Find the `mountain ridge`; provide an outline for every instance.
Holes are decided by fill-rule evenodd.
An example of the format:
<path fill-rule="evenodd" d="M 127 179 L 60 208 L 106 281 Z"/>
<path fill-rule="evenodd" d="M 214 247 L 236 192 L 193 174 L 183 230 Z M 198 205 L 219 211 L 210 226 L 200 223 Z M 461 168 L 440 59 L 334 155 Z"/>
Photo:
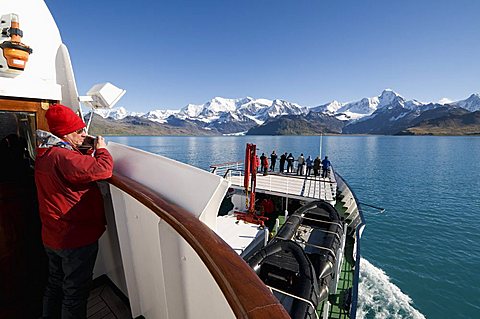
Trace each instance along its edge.
<path fill-rule="evenodd" d="M 480 110 L 480 94 L 472 94 L 466 99 L 446 104 L 436 103 L 423 103 L 416 100 L 407 100 L 391 89 L 384 89 L 380 95 L 344 103 L 334 100 L 328 103 L 308 108 L 285 100 L 277 99 L 271 100 L 248 97 L 233 99 L 215 97 L 203 104 L 188 104 L 180 110 L 153 110 L 145 113 L 129 112 L 123 107 L 107 110 L 94 110 L 105 121 L 97 121 L 99 125 L 108 127 L 103 134 L 108 134 L 113 130 L 108 121 L 128 125 L 123 134 L 132 134 L 138 131 L 133 126 L 152 122 L 151 128 L 160 135 L 175 135 L 180 134 L 189 135 L 232 135 L 246 132 L 251 135 L 256 134 L 280 135 L 291 134 L 317 134 L 321 133 L 342 134 L 397 134 L 418 132 L 410 129 L 420 124 L 421 115 L 427 111 L 430 119 L 459 115 L 454 110 L 461 109 L 467 112 L 475 112 Z M 454 130 L 458 135 L 458 122 Z M 442 125 L 454 122 L 444 121 Z M 449 131 L 446 126 L 442 131 Z M 179 126 L 183 128 L 179 134 Z"/>

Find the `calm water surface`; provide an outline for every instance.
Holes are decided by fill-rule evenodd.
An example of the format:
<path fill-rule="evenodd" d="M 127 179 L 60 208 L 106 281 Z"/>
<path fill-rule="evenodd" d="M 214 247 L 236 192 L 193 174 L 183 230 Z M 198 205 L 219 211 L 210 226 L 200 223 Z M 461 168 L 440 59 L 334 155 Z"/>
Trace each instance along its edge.
<path fill-rule="evenodd" d="M 377 215 L 375 211 L 366 211 L 367 224 L 362 243 L 362 262 L 361 305 L 360 316 L 367 318 L 471 318 L 480 318 L 480 194 L 480 137 L 403 137 L 381 136 L 323 136 L 322 154 L 329 156 L 334 167 L 351 185 L 361 202 L 381 206 L 387 209 L 385 214 Z M 205 169 L 211 164 L 242 160 L 244 155 L 245 143 L 254 142 L 262 153 L 270 154 L 273 149 L 279 154 L 283 152 L 292 152 L 296 158 L 300 154 L 316 156 L 320 150 L 320 137 L 303 137 L 250 136 L 246 137 L 108 137 L 107 140 L 125 144 L 172 158 Z"/>

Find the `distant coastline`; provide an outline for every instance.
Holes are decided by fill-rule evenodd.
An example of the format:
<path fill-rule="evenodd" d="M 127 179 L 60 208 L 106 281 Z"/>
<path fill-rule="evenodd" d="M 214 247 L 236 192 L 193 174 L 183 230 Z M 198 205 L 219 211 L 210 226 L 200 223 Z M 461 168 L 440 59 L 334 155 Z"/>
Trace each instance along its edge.
<path fill-rule="evenodd" d="M 414 116 L 410 113 L 404 114 L 404 110 L 399 107 L 380 112 L 375 116 L 364 120 L 352 122 L 341 121 L 332 116 L 323 114 L 293 115 L 282 115 L 271 119 L 262 124 L 248 123 L 225 122 L 220 126 L 210 125 L 200 121 L 173 119 L 164 123 L 157 122 L 147 119 L 130 116 L 120 119 L 104 118 L 98 115 L 93 117 L 90 134 L 97 134 L 117 136 L 133 135 L 154 136 L 215 136 L 254 135 L 277 136 L 295 136 L 302 135 L 307 136 L 324 134 L 329 135 L 414 135 L 423 136 L 427 135 L 442 136 L 475 136 L 480 135 L 480 111 L 470 112 L 464 109 L 443 107 L 425 111 L 419 115 Z M 397 116 L 398 120 L 392 121 Z"/>
<path fill-rule="evenodd" d="M 116 137 L 131 136 L 154 137 L 229 137 L 236 138 L 234 137 L 253 136 L 251 137 L 260 136 L 321 136 L 319 135 L 328 136 L 343 136 L 347 137 L 364 136 L 395 136 L 402 137 L 409 136 L 418 137 L 433 136 L 431 137 L 440 136 L 446 137 L 451 136 L 453 137 L 458 136 L 480 136 L 480 132 L 467 134 L 435 134 L 431 133 L 425 134 L 393 134 L 389 135 L 383 134 L 343 134 L 325 133 L 301 135 L 297 134 L 287 135 L 219 135 L 199 135 L 183 134 L 185 135 L 177 134 L 128 134 L 130 133 L 115 134 L 103 133 L 94 129 L 89 133 L 95 136 L 98 135 Z"/>

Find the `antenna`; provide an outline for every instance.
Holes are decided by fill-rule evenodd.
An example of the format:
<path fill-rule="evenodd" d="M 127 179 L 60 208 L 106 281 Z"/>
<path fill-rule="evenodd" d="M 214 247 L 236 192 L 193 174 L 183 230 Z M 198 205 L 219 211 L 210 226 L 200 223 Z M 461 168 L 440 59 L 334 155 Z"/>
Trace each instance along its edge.
<path fill-rule="evenodd" d="M 319 157 L 322 158 L 322 153 L 323 137 L 323 132 L 321 132 L 320 138 L 319 153 Z"/>
<path fill-rule="evenodd" d="M 86 96 L 80 96 L 79 101 L 86 104 L 91 107 L 90 117 L 87 124 L 87 132 L 88 132 L 94 113 L 94 109 L 106 109 L 111 108 L 119 101 L 121 97 L 125 94 L 126 90 L 121 89 L 108 82 L 107 83 L 97 84 L 95 85 L 88 91 Z"/>

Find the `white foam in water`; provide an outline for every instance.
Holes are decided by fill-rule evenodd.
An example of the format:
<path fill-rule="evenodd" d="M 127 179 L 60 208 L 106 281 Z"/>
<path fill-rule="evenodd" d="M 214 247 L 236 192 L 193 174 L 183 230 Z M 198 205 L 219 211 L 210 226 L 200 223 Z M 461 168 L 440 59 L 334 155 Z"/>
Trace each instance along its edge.
<path fill-rule="evenodd" d="M 360 277 L 358 303 L 357 318 L 362 319 L 401 319 L 405 318 L 422 319 L 426 317 L 413 307 L 411 298 L 400 290 L 400 288 L 393 284 L 383 270 L 376 267 L 366 260 L 362 258 L 360 262 Z"/>

